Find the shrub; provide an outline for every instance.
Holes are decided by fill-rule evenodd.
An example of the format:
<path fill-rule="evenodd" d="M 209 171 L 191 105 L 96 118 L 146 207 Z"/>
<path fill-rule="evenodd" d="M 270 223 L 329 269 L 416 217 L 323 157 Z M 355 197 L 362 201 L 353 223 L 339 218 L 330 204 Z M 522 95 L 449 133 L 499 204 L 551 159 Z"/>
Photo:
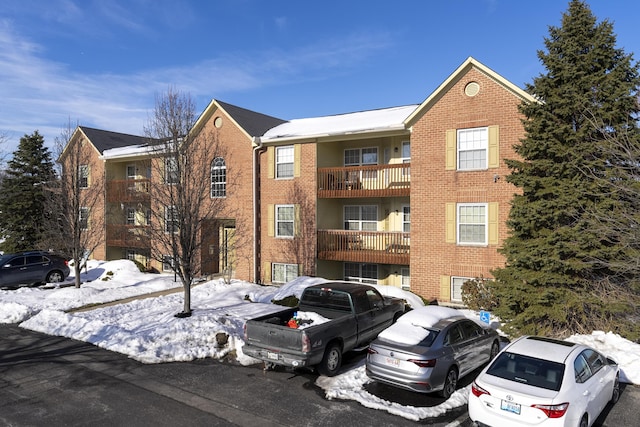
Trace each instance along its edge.
<path fill-rule="evenodd" d="M 484 310 L 491 311 L 497 306 L 497 302 L 491 291 L 491 289 L 489 285 L 490 279 L 486 279 L 482 277 L 468 280 L 462 284 L 462 299 L 464 304 L 471 310 Z"/>

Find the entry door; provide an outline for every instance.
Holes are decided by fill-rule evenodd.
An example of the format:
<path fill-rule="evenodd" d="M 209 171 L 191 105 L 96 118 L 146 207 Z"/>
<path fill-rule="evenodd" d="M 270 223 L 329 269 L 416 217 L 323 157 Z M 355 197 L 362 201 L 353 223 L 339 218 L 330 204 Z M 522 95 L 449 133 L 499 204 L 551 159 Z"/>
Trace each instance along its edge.
<path fill-rule="evenodd" d="M 222 228 L 221 240 L 220 245 L 220 263 L 221 271 L 226 271 L 229 269 L 233 270 L 235 265 L 235 249 L 234 251 L 235 243 L 235 226 L 231 226 L 227 225 Z"/>

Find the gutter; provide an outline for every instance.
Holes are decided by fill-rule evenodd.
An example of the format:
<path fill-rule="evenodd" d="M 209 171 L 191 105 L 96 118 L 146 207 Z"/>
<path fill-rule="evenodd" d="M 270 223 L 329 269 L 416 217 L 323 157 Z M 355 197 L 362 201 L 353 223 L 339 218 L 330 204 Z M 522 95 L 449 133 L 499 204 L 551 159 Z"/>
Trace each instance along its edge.
<path fill-rule="evenodd" d="M 263 149 L 262 141 L 260 137 L 253 137 L 253 144 L 254 144 L 252 160 L 253 186 L 252 190 L 253 204 L 253 265 L 254 283 L 259 283 L 258 276 L 258 256 L 260 236 L 259 235 L 259 211 L 260 205 L 258 191 L 259 174 L 258 171 L 258 160 L 259 151 Z"/>

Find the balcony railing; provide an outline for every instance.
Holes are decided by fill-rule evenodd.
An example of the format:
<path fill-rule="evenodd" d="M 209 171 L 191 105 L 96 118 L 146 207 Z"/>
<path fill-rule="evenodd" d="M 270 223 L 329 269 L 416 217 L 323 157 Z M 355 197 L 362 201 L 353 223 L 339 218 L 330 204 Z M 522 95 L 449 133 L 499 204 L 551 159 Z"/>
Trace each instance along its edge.
<path fill-rule="evenodd" d="M 108 224 L 106 227 L 106 241 L 108 246 L 122 247 L 127 248 L 149 248 L 150 242 L 148 230 L 148 226 L 140 225 Z"/>
<path fill-rule="evenodd" d="M 115 180 L 107 181 L 107 201 L 112 203 L 135 202 L 141 202 L 150 200 L 149 191 L 149 186 L 150 180 L 146 179 L 131 179 L 127 180 Z"/>
<path fill-rule="evenodd" d="M 329 260 L 372 263 L 409 265 L 410 255 L 410 233 L 400 232 L 378 232 L 331 230 L 318 230 L 318 259 Z"/>
<path fill-rule="evenodd" d="M 405 196 L 410 196 L 410 163 L 395 164 L 360 166 L 318 168 L 317 172 L 318 184 L 318 198 L 380 197 Z"/>

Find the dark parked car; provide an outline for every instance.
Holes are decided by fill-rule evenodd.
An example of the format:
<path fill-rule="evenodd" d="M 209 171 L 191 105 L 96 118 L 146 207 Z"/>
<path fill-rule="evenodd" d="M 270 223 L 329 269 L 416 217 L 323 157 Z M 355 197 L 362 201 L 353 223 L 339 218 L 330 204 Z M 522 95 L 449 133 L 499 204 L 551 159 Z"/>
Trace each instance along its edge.
<path fill-rule="evenodd" d="M 56 283 L 64 281 L 66 277 L 70 274 L 70 269 L 68 265 L 68 260 L 61 256 L 49 252 L 41 251 L 33 251 L 28 252 L 0 255 L 0 287 L 13 287 L 23 285 L 27 286 L 42 283 Z"/>
<path fill-rule="evenodd" d="M 456 389 L 458 378 L 464 376 L 485 364 L 498 354 L 500 348 L 498 335 L 494 330 L 483 326 L 466 317 L 460 311 L 450 308 L 430 305 L 415 309 L 400 317 L 396 323 L 385 330 L 370 344 L 366 361 L 366 373 L 373 380 L 420 393 L 440 392 L 443 397 L 449 398 Z"/>

